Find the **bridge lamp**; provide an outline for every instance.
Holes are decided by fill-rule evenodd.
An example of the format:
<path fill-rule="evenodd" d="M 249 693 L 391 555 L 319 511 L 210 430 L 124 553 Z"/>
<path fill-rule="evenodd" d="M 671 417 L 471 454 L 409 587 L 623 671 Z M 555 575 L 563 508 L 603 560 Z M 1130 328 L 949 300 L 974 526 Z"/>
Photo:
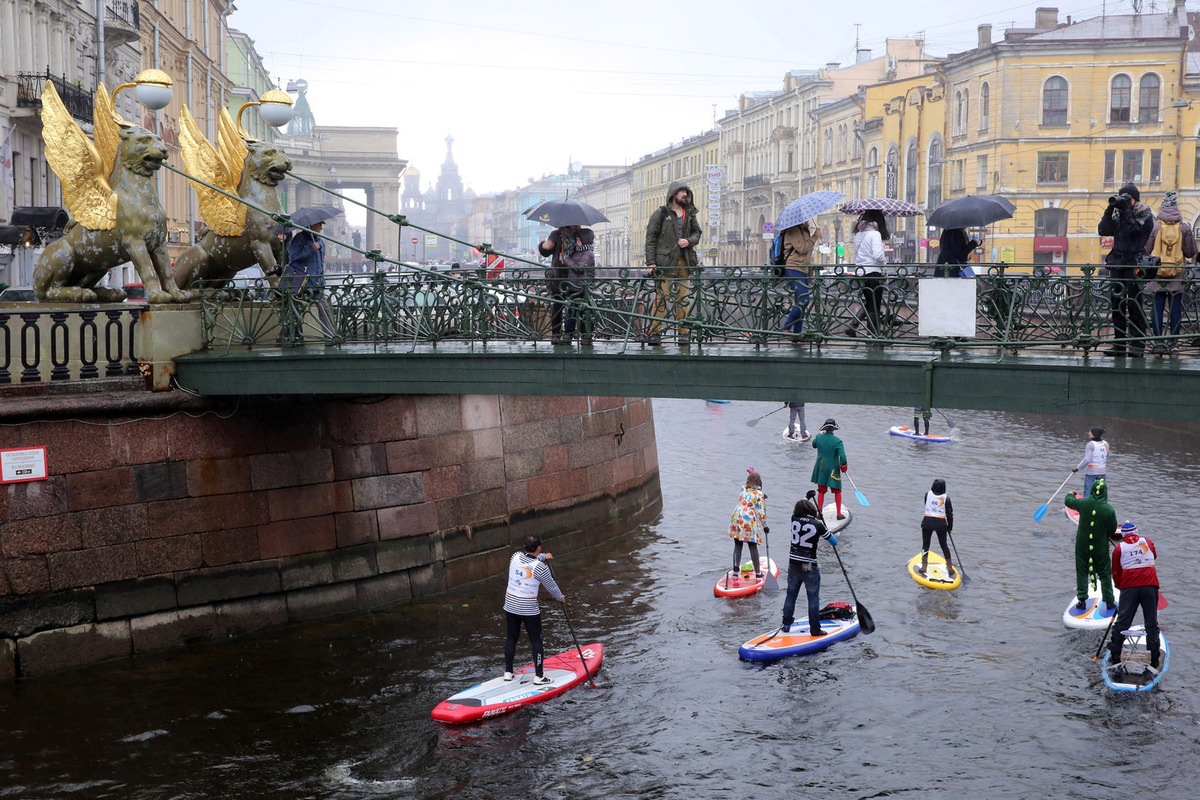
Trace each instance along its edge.
<path fill-rule="evenodd" d="M 114 104 L 118 93 L 127 88 L 134 88 L 136 97 L 139 103 L 154 112 L 166 107 L 171 102 L 173 81 L 167 73 L 156 69 L 145 69 L 137 75 L 134 82 L 119 85 L 114 91 L 112 97 Z"/>
<path fill-rule="evenodd" d="M 238 129 L 242 131 L 241 119 L 243 113 L 248 107 L 258 106 L 260 116 L 269 126 L 277 128 L 288 123 L 293 117 L 293 106 L 291 98 L 285 92 L 277 90 L 269 90 L 261 95 L 258 101 L 249 101 L 242 104 L 238 111 L 236 122 Z"/>

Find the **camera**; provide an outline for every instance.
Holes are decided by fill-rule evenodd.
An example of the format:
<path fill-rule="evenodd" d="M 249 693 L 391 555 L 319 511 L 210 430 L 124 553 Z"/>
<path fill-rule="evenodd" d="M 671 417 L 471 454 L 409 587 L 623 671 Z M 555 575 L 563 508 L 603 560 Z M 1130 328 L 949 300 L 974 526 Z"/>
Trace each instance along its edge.
<path fill-rule="evenodd" d="M 1110 197 L 1108 201 L 1110 206 L 1116 208 L 1132 208 L 1132 198 L 1126 194 L 1118 194 Z"/>

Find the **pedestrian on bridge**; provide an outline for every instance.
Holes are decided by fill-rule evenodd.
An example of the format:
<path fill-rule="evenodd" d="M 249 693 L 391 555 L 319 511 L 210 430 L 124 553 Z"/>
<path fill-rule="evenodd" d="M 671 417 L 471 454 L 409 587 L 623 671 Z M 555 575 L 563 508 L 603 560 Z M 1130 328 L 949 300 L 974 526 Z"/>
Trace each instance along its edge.
<path fill-rule="evenodd" d="M 688 315 L 691 269 L 701 264 L 696 249 L 702 234 L 698 210 L 694 204 L 693 193 L 685 183 L 676 180 L 668 189 L 667 202 L 652 214 L 647 225 L 645 240 L 645 258 L 647 267 L 656 277 L 656 296 L 650 315 L 655 318 L 650 324 L 648 342 L 652 345 L 660 345 L 669 296 L 672 300 L 674 319 L 680 324 Z M 684 324 L 678 325 L 678 344 L 686 345 L 690 344 L 690 332 Z"/>
<path fill-rule="evenodd" d="M 283 313 L 285 318 L 281 325 L 281 339 L 284 346 L 303 343 L 303 318 L 304 304 L 295 300 L 310 301 L 316 307 L 321 328 L 321 334 L 327 343 L 331 343 L 334 331 L 330 306 L 324 295 L 325 281 L 325 252 L 324 239 L 321 235 L 325 222 L 319 221 L 311 224 L 311 232 L 304 230 L 295 231 L 287 245 L 287 263 L 280 282 L 293 301 Z"/>
<path fill-rule="evenodd" d="M 1149 270 L 1151 279 L 1146 289 L 1153 293 L 1153 313 L 1151 319 L 1154 337 L 1163 336 L 1163 312 L 1167 309 L 1169 317 L 1168 330 L 1171 337 L 1169 342 L 1155 341 L 1154 352 L 1161 355 L 1169 352 L 1172 357 L 1179 357 L 1179 337 L 1182 315 L 1183 272 L 1185 265 L 1197 256 L 1197 247 L 1192 229 L 1179 212 L 1176 191 L 1167 191 L 1161 204 L 1153 230 L 1146 244 L 1146 252 L 1159 260 L 1157 268 Z"/>
<path fill-rule="evenodd" d="M 782 232 L 783 249 L 785 260 L 783 273 L 793 294 L 794 304 L 783 324 L 783 329 L 792 333 L 792 344 L 799 344 L 806 310 L 811 298 L 812 254 L 820 239 L 820 232 L 812 229 L 808 221 L 796 226 L 791 227 Z"/>
<path fill-rule="evenodd" d="M 821 425 L 821 431 L 812 441 L 812 447 L 817 450 L 817 458 L 810 480 L 818 486 L 817 504 L 820 511 L 824 506 L 824 497 L 827 490 L 833 493 L 836 505 L 837 519 L 845 519 L 842 509 L 842 490 L 841 475 L 849 471 L 843 441 L 832 432 L 840 428 L 834 419 L 830 418 Z"/>
<path fill-rule="evenodd" d="M 593 316 L 587 307 L 589 287 L 595 266 L 593 247 L 594 231 L 577 225 L 556 228 L 538 247 L 539 254 L 552 257 L 549 273 L 552 302 L 551 327 L 552 343 L 556 345 L 569 345 L 578 327 L 582 346 L 591 346 L 593 342 Z"/>
<path fill-rule="evenodd" d="M 882 336 L 881 313 L 885 289 L 885 280 L 883 268 L 886 263 L 884 244 L 890 237 L 882 211 L 870 208 L 861 214 L 855 226 L 854 245 L 854 262 L 857 266 L 856 271 L 863 275 L 858 280 L 862 305 L 845 331 L 846 336 L 857 336 L 860 324 L 865 320 L 867 324 L 867 331 L 872 338 Z"/>
<path fill-rule="evenodd" d="M 1121 187 L 1119 193 L 1109 198 L 1108 206 L 1098 224 L 1097 231 L 1101 237 L 1113 237 L 1113 247 L 1104 259 L 1110 274 L 1109 288 L 1112 321 L 1115 343 L 1104 355 L 1143 357 L 1147 330 L 1145 315 L 1142 305 L 1142 279 L 1148 260 L 1146 245 L 1154 228 L 1154 214 L 1148 206 L 1140 201 L 1140 193 L 1136 185 L 1131 182 Z M 1126 342 L 1127 337 L 1133 337 L 1136 341 Z"/>

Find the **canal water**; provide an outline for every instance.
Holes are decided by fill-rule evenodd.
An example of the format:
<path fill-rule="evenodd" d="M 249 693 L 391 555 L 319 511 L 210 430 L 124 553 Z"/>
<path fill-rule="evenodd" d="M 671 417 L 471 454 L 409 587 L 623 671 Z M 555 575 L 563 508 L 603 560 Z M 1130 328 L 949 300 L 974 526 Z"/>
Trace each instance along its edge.
<path fill-rule="evenodd" d="M 393 611 L 0 687 L 0 798 L 242 799 L 475 798 L 917 797 L 1194 797 L 1197 740 L 1200 540 L 1196 528 L 1200 433 L 1165 424 L 950 411 L 965 438 L 949 445 L 920 443 L 886 435 L 889 425 L 911 423 L 908 409 L 808 406 L 809 428 L 836 416 L 856 483 L 871 504 L 863 508 L 846 492 L 856 520 L 837 546 L 860 601 L 873 615 L 878 629 L 811 656 L 756 666 L 737 659 L 738 644 L 779 624 L 783 593 L 733 600 L 714 598 L 712 588 L 732 552 L 725 528 L 749 466 L 764 476 L 773 557 L 784 562 L 789 508 L 808 486 L 813 450 L 781 439 L 785 409 L 750 428 L 746 422 L 775 409 L 771 403 L 654 402 L 664 501 L 661 519 L 595 549 L 561 554 L 554 562 L 579 639 L 604 642 L 606 657 L 596 683 L 524 711 L 463 728 L 432 723 L 428 712 L 443 697 L 502 670 L 502 584 L 498 578 Z M 1073 531 L 1057 500 L 1040 524 L 1032 516 L 1082 455 L 1087 429 L 1095 423 L 1109 428 L 1111 503 L 1159 546 L 1162 591 L 1171 604 L 1159 617 L 1173 652 L 1159 691 L 1145 695 L 1107 693 L 1093 660 L 1100 634 L 1065 630 L 1059 620 L 1073 593 Z M 905 575 L 905 563 L 918 549 L 923 493 L 937 476 L 946 479 L 956 512 L 955 538 L 969 582 L 953 593 L 923 589 Z M 822 544 L 822 602 L 851 599 L 837 562 Z M 543 603 L 548 653 L 572 646 L 558 604 Z"/>

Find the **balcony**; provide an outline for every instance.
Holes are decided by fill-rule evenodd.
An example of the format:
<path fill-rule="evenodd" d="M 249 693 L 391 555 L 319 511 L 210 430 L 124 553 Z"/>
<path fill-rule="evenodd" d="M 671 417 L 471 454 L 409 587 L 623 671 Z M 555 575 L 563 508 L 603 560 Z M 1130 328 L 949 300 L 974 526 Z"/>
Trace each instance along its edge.
<path fill-rule="evenodd" d="M 771 182 L 769 176 L 760 175 L 746 177 L 743 183 L 743 188 L 751 188 L 761 186 L 769 186 Z"/>
<path fill-rule="evenodd" d="M 46 81 L 52 81 L 64 105 L 75 120 L 90 124 L 93 120 L 94 99 L 92 94 L 82 88 L 68 83 L 64 77 L 51 75 L 48 68 L 45 73 L 17 73 L 17 106 L 23 108 L 42 109 L 41 97 Z"/>
<path fill-rule="evenodd" d="M 137 41 L 140 37 L 140 17 L 139 6 L 136 0 L 106 0 L 105 27 L 105 45 L 114 46 Z"/>

